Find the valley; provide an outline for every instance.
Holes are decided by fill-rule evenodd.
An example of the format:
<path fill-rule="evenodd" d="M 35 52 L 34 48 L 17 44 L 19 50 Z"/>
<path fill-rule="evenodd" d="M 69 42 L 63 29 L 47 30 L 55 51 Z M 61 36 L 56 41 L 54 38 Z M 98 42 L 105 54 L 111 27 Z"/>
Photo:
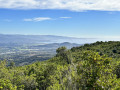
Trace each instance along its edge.
<path fill-rule="evenodd" d="M 15 62 L 16 66 L 21 66 L 30 64 L 36 61 L 42 61 L 47 60 L 53 57 L 56 53 L 56 49 L 62 46 L 66 46 L 69 49 L 73 47 L 79 46 L 82 44 L 78 44 L 65 42 L 63 43 L 59 43 L 43 44 L 18 44 L 20 45 L 16 44 L 12 43 L 13 44 L 0 44 L 1 45 L 0 48 L 0 60 L 6 60 L 10 63 L 11 62 Z"/>

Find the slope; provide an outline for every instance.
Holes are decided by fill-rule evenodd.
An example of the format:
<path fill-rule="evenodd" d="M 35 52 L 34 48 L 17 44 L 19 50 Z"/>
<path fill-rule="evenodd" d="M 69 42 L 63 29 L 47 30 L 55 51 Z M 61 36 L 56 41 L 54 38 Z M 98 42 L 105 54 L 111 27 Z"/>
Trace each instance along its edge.
<path fill-rule="evenodd" d="M 10 67 L 6 67 L 5 61 L 0 62 L 0 86 L 1 90 L 7 90 L 5 89 L 12 90 L 61 90 L 118 90 L 120 89 L 119 82 L 120 84 L 119 73 L 120 69 L 119 68 L 120 64 L 119 59 L 119 48 L 120 42 L 95 42 L 97 43 L 90 44 L 86 44 L 83 46 L 78 47 L 74 47 L 70 50 L 68 50 L 64 47 L 61 47 L 56 50 L 57 53 L 56 56 L 46 61 L 39 62 L 35 62 L 34 64 L 18 67 L 15 67 L 13 63 L 12 62 Z"/>

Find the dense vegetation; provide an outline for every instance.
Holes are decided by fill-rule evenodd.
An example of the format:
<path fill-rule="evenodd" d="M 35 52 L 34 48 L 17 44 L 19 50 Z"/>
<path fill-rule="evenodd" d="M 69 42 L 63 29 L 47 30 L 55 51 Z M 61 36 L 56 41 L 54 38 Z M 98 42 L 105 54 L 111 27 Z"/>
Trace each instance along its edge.
<path fill-rule="evenodd" d="M 56 50 L 57 53 L 56 56 L 46 61 L 39 62 L 35 62 L 34 64 L 17 67 L 14 64 L 14 62 L 11 62 L 9 67 L 6 66 L 6 61 L 1 61 L 0 64 L 0 90 L 119 90 L 120 88 L 119 84 L 120 82 L 120 42 L 115 42 L 112 41 L 108 42 L 98 42 L 91 44 L 86 44 L 83 46 L 78 47 L 74 47 L 70 50 L 68 50 L 64 47 L 61 47 Z"/>

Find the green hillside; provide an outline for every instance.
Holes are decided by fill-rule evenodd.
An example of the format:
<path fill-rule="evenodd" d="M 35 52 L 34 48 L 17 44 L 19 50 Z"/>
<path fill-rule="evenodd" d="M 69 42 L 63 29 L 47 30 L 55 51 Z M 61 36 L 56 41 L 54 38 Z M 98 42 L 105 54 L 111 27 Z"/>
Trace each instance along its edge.
<path fill-rule="evenodd" d="M 117 42 L 111 41 L 109 42 L 98 42 L 91 44 L 86 44 L 83 46 L 78 47 L 74 47 L 70 50 L 68 50 L 64 47 L 61 47 L 56 50 L 57 53 L 56 56 L 46 61 L 39 62 L 35 62 L 34 64 L 17 67 L 16 67 L 12 61 L 9 67 L 6 66 L 7 62 L 5 61 L 1 61 L 0 64 L 0 90 L 119 90 L 120 88 L 120 42 Z"/>

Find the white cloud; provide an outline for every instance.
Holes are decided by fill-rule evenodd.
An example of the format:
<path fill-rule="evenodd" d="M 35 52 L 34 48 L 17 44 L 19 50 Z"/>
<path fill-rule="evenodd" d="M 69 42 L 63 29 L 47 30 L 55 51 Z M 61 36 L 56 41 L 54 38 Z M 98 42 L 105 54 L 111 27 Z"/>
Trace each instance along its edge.
<path fill-rule="evenodd" d="M 0 8 L 4 8 L 19 9 L 62 9 L 76 11 L 92 10 L 98 10 L 113 11 L 120 11 L 120 0 L 0 0 Z"/>
<path fill-rule="evenodd" d="M 66 19 L 73 18 L 71 17 L 61 17 L 59 18 Z"/>
<path fill-rule="evenodd" d="M 111 11 L 113 12 L 108 12 L 108 14 L 115 14 L 115 12 Z"/>
<path fill-rule="evenodd" d="M 52 20 L 52 18 L 46 17 L 39 17 L 35 18 L 31 18 L 30 20 L 30 18 L 22 20 L 25 21 L 35 21 L 35 22 L 48 20 Z"/>
<path fill-rule="evenodd" d="M 35 21 L 42 21 L 47 20 L 51 20 L 53 18 L 45 17 L 40 17 L 32 19 Z"/>
<path fill-rule="evenodd" d="M 34 21 L 31 19 L 24 19 L 24 21 Z"/>
<path fill-rule="evenodd" d="M 7 19 L 2 20 L 6 22 L 11 22 L 13 20 Z"/>

